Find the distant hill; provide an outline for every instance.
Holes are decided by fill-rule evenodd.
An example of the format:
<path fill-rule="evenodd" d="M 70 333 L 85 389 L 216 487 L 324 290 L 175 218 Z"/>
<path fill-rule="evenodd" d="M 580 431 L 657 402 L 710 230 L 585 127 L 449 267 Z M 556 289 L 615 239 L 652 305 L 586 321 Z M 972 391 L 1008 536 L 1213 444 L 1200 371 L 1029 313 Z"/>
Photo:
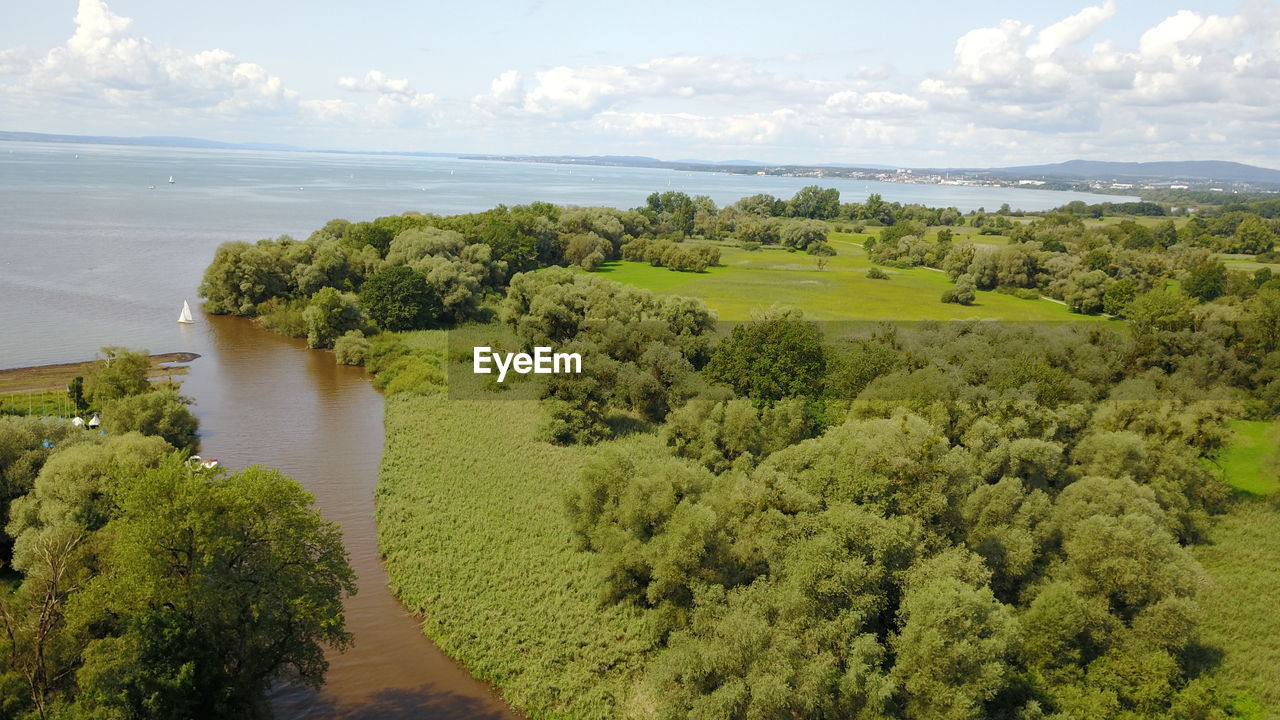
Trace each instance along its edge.
<path fill-rule="evenodd" d="M 989 172 L 1023 177 L 1037 175 L 1049 177 L 1066 177 L 1086 179 L 1108 179 L 1115 178 L 1184 180 L 1215 180 L 1237 182 L 1280 184 L 1280 171 L 1235 162 L 1213 161 L 1110 162 L 1106 161 L 1073 160 L 1052 164 L 996 168 Z"/>
<path fill-rule="evenodd" d="M 297 146 L 267 143 L 230 143 L 189 137 L 161 136 L 126 137 L 116 136 L 90 136 L 26 132 L 0 131 L 0 141 L 14 141 L 56 143 L 123 145 L 132 146 L 173 147 L 209 149 L 291 150 L 300 150 Z"/>

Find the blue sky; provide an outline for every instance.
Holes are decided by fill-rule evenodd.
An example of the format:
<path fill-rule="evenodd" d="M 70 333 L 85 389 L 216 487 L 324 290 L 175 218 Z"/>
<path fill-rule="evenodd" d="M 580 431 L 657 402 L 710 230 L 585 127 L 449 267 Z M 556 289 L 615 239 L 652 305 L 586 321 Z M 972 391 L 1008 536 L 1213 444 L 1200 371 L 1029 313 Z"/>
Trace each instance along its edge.
<path fill-rule="evenodd" d="M 711 3 L 492 2 L 482 3 L 239 1 L 176 4 L 168 0 L 4 0 L 0 39 L 0 129 L 90 134 L 166 134 L 335 148 L 500 153 L 644 154 L 658 157 L 961 166 L 994 165 L 1070 159 L 1227 159 L 1280 167 L 1280 20 L 1280 0 L 1175 5 L 1127 0 L 1026 3 L 739 2 Z"/>

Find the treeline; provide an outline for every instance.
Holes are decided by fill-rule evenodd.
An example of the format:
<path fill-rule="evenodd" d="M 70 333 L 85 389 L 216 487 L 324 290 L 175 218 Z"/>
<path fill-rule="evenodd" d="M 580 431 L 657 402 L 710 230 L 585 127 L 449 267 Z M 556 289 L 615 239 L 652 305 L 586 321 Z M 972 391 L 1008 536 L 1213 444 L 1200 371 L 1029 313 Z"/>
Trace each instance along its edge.
<path fill-rule="evenodd" d="M 343 623 L 342 598 L 356 589 L 337 525 L 323 521 L 300 486 L 276 471 L 255 467 L 233 473 L 203 468 L 188 459 L 196 428 L 184 402 L 170 389 L 147 389 L 147 353 L 108 348 L 103 368 L 89 382 L 93 399 L 102 404 L 103 432 L 89 430 L 57 418 L 0 417 L 0 496 L 5 524 L 0 540 L 0 718 L 268 718 L 267 690 L 282 679 L 319 687 L 326 671 L 325 647 L 343 648 L 350 640 Z"/>
<path fill-rule="evenodd" d="M 699 271 L 719 261 L 717 248 L 685 241 L 685 230 L 696 215 L 694 200 L 680 192 L 655 197 L 645 208 L 623 211 L 605 208 L 562 207 L 541 203 L 447 217 L 409 213 L 361 223 L 333 220 L 302 243 L 286 236 L 254 243 L 235 242 L 222 244 L 205 273 L 200 292 L 208 312 L 256 317 L 265 327 L 306 339 L 312 347 L 331 347 L 345 335 L 350 343 L 378 329 L 397 330 L 446 326 L 483 316 L 482 304 L 502 293 L 512 273 L 559 265 L 595 270 L 601 263 L 623 257 L 622 247 L 634 244 L 632 255 L 644 248 L 645 261 L 679 270 Z"/>
<path fill-rule="evenodd" d="M 589 276 L 519 277 L 504 315 L 524 342 L 590 348 L 585 375 L 552 379 L 547 387 L 550 440 L 590 443 L 611 435 L 618 414 L 652 423 L 670 448 L 669 457 L 628 457 L 607 451 L 584 475 L 566 505 L 579 542 L 603 564 L 604 601 L 636 607 L 656 630 L 633 694 L 663 718 L 832 718 L 1227 717 L 1230 701 L 1212 685 L 1212 652 L 1197 645 L 1197 618 L 1214 609 L 1188 547 L 1200 541 L 1229 492 L 1205 463 L 1225 443 L 1227 417 L 1280 413 L 1280 304 L 1230 317 L 1174 302 L 1135 321 L 1131 334 L 1096 327 L 926 323 L 913 329 L 889 326 L 835 340 L 794 313 L 775 314 L 738 326 L 717 344 L 710 344 L 707 312 L 691 301 L 679 312 L 639 292 Z M 618 308 L 636 309 L 614 323 Z"/>
<path fill-rule="evenodd" d="M 1272 222 L 1251 214 L 1227 213 L 1213 219 L 1193 218 L 1178 228 L 1171 219 L 1152 227 L 1130 220 L 1089 227 L 1080 215 L 1057 212 L 1025 222 L 1016 222 L 1006 231 L 1011 243 L 1001 248 L 980 247 L 968 242 L 955 242 L 949 228 L 940 228 L 928 239 L 928 226 L 911 220 L 887 227 L 864 245 L 870 257 L 878 263 L 899 267 L 926 266 L 945 271 L 958 284 L 952 295 L 961 295 L 961 289 L 1000 290 L 1029 297 L 1042 294 L 1064 301 L 1074 313 L 1127 316 L 1130 303 L 1145 293 L 1163 291 L 1170 280 L 1178 280 L 1184 295 L 1201 304 L 1229 297 L 1235 302 L 1245 302 L 1261 291 L 1280 289 L 1280 285 L 1266 267 L 1252 273 L 1230 269 L 1214 255 L 1218 252 L 1248 252 L 1264 257 L 1274 249 L 1277 235 Z"/>

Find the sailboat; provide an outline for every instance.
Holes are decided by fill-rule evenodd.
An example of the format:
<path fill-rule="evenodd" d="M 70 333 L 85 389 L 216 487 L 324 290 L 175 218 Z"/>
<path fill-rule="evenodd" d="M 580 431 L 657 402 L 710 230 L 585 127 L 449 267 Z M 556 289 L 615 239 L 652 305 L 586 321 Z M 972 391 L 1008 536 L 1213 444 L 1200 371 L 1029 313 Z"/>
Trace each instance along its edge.
<path fill-rule="evenodd" d="M 184 300 L 182 309 L 178 321 L 180 323 L 189 324 L 193 323 L 193 317 L 188 302 Z"/>
<path fill-rule="evenodd" d="M 168 180 L 169 185 L 170 184 L 175 184 L 175 180 L 174 176 L 170 176 Z"/>

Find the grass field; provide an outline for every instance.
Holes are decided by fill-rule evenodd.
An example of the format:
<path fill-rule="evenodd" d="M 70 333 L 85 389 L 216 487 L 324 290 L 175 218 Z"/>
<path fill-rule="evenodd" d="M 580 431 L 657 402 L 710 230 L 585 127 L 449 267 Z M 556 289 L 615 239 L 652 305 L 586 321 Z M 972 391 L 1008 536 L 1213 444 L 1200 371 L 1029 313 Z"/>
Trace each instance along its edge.
<path fill-rule="evenodd" d="M 1237 490 L 1254 495 L 1262 496 L 1271 494 L 1280 489 L 1280 424 L 1266 421 L 1234 420 L 1229 426 L 1235 436 L 1216 460 L 1225 480 Z"/>
<path fill-rule="evenodd" d="M 576 549 L 562 506 L 563 493 L 589 459 L 612 446 L 637 455 L 658 452 L 654 434 L 639 434 L 597 447 L 557 447 L 536 438 L 543 415 L 537 401 L 518 389 L 487 399 L 458 400 L 443 392 L 431 395 L 399 394 L 386 398 L 386 446 L 377 494 L 379 538 L 394 592 L 408 607 L 424 616 L 425 633 L 473 674 L 500 687 L 507 700 L 536 718 L 607 718 L 619 716 L 620 692 L 636 669 L 627 663 L 655 643 L 638 614 L 618 606 L 600 606 L 597 594 L 603 582 L 590 555 Z M 443 333 L 406 334 L 409 343 L 443 350 Z"/>
<path fill-rule="evenodd" d="M 1209 543 L 1192 549 L 1210 577 L 1208 612 L 1204 613 L 1202 631 L 1206 644 L 1223 651 L 1222 665 L 1217 671 L 1224 689 L 1236 696 L 1237 713 L 1244 718 L 1280 718 L 1280 619 L 1276 598 L 1280 596 L 1280 493 L 1280 468 L 1277 457 L 1280 452 L 1280 423 L 1235 420 L 1231 425 L 1236 435 L 1217 461 L 1225 480 L 1240 491 L 1229 512 L 1216 520 Z"/>
<path fill-rule="evenodd" d="M 771 247 L 750 252 L 734 246 L 722 247 L 721 265 L 700 273 L 680 273 L 638 262 L 608 262 L 598 272 L 606 278 L 658 292 L 700 297 L 724 320 L 747 320 L 757 311 L 777 306 L 802 308 L 808 317 L 817 320 L 942 320 L 991 319 L 1044 322 L 1074 322 L 1103 320 L 1070 313 L 1065 307 L 1042 299 L 1026 300 L 996 292 L 979 292 L 977 302 L 970 306 L 942 303 L 939 298 L 952 284 L 945 274 L 929 268 L 894 269 L 884 268 L 890 279 L 878 280 L 865 276 L 872 264 L 859 244 L 869 236 L 849 233 L 831 233 L 831 243 L 838 252 L 825 270 L 817 270 L 814 256 Z"/>

